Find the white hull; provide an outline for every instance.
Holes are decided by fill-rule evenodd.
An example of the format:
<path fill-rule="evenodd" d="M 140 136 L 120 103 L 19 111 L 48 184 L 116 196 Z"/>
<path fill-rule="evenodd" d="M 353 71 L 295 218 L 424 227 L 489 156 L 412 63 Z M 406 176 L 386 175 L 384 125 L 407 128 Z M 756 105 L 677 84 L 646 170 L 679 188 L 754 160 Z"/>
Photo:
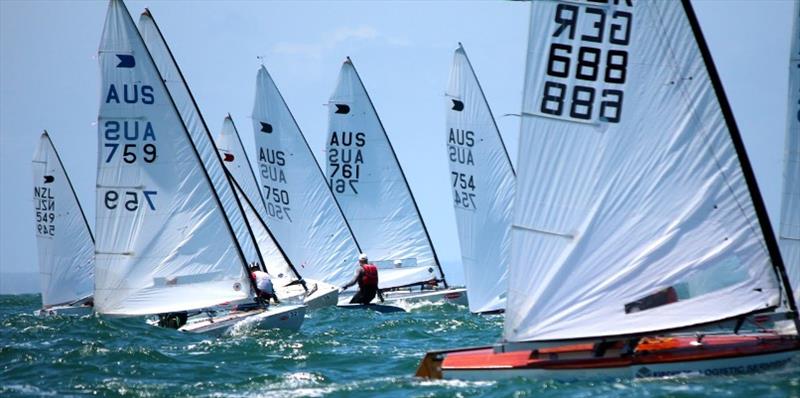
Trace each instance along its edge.
<path fill-rule="evenodd" d="M 242 328 L 274 329 L 299 330 L 304 320 L 306 309 L 305 305 L 282 305 L 257 310 L 242 312 L 234 312 L 218 317 L 207 317 L 196 320 L 191 320 L 178 330 L 183 332 L 208 334 L 218 336 Z"/>
<path fill-rule="evenodd" d="M 276 287 L 276 292 L 281 302 L 298 305 L 302 304 L 307 306 L 309 310 L 314 310 L 326 307 L 335 306 L 338 302 L 339 291 L 338 287 L 327 283 L 314 280 L 306 280 L 306 285 L 311 293 L 307 296 L 308 292 L 300 285 L 284 286 Z"/>
<path fill-rule="evenodd" d="M 799 352 L 792 351 L 788 352 L 720 359 L 678 362 L 603 368 L 566 370 L 526 369 L 493 369 L 459 370 L 442 370 L 442 376 L 446 379 L 473 380 L 502 380 L 514 378 L 524 378 L 540 380 L 580 381 L 640 378 L 701 375 L 712 376 L 753 373 L 779 368 L 787 364 Z"/>
<path fill-rule="evenodd" d="M 391 304 L 429 302 L 446 302 L 466 306 L 468 303 L 466 288 L 446 288 L 448 289 L 426 290 L 416 290 L 408 289 L 393 291 L 383 292 L 385 304 Z M 339 305 L 348 304 L 355 293 L 345 295 L 340 295 L 339 300 Z M 377 296 L 372 303 L 379 303 Z"/>
<path fill-rule="evenodd" d="M 55 306 L 34 311 L 34 315 L 39 316 L 81 316 L 88 315 L 92 314 L 93 310 L 92 306 L 79 305 L 71 306 L 65 305 L 60 306 Z"/>

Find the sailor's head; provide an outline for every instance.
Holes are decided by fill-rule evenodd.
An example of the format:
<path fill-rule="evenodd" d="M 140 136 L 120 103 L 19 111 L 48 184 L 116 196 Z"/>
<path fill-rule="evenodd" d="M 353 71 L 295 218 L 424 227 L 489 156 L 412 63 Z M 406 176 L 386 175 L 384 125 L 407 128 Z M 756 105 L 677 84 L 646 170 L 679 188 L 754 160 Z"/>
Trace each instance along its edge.
<path fill-rule="evenodd" d="M 260 269 L 257 263 L 253 262 L 255 263 L 251 263 L 249 268 L 251 272 L 254 272 L 260 270 Z"/>
<path fill-rule="evenodd" d="M 398 259 L 399 260 L 394 260 L 394 262 L 393 263 L 395 268 L 401 268 L 402 266 L 402 261 Z"/>
<path fill-rule="evenodd" d="M 361 253 L 359 256 L 359 263 L 362 264 L 366 264 L 368 261 L 368 257 L 366 253 Z"/>

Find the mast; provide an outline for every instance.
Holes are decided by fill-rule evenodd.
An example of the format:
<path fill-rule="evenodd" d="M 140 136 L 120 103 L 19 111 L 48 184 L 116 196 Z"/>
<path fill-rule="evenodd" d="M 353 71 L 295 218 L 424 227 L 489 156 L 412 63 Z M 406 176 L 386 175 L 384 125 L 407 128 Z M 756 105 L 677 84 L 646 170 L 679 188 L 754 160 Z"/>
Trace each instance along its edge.
<path fill-rule="evenodd" d="M 230 121 L 234 131 L 235 135 L 240 146 L 242 150 L 248 170 L 250 170 L 253 181 L 258 181 L 254 172 L 251 166 L 249 158 L 242 142 L 240 136 L 233 120 L 229 112 L 225 118 Z M 256 184 L 259 194 L 261 204 L 262 204 L 265 211 L 267 207 L 262 194 L 260 194 L 261 191 L 257 184 Z M 238 185 L 238 182 L 235 182 L 235 178 L 231 175 L 230 178 L 233 178 L 234 182 Z M 226 166 L 226 174 L 229 174 L 227 168 Z M 248 195 L 244 195 L 245 197 Z"/>
<path fill-rule="evenodd" d="M 176 60 L 160 29 L 160 28 L 147 7 L 142 14 L 150 18 L 162 42 L 173 63 L 193 105 L 197 112 L 198 117 L 204 129 L 206 136 L 212 145 L 213 151 L 220 165 L 224 168 L 224 164 L 214 141 L 192 93 Z M 215 187 L 209 176 L 201 157 L 195 148 L 199 160 L 210 183 L 216 199 L 221 208 L 234 239 L 237 243 L 238 250 L 240 251 L 243 258 L 243 267 L 246 275 L 249 275 L 249 271 L 248 264 L 229 219 L 224 207 L 222 205 Z M 243 220 L 246 225 L 250 239 L 252 243 L 259 261 L 261 264 L 265 264 L 250 226 L 246 221 L 243 207 L 237 197 L 236 201 L 238 210 L 242 214 Z M 194 143 L 191 137 L 188 133 L 188 129 L 183 118 L 177 108 L 175 108 L 194 148 Z M 255 292 L 255 283 L 252 279 L 248 278 Z M 230 180 L 228 179 L 229 187 L 233 190 Z M 165 90 L 169 91 L 165 83 Z M 170 102 L 172 100 L 170 95 Z M 234 191 L 234 197 L 236 196 Z"/>
<path fill-rule="evenodd" d="M 375 114 L 377 120 L 385 137 L 390 150 L 397 165 L 417 214 L 430 247 L 437 267 L 440 273 L 445 288 L 449 288 L 447 281 L 428 231 L 425 222 L 421 215 L 413 193 L 411 190 L 406 177 L 397 157 L 396 153 L 383 125 L 381 120 L 377 113 L 367 90 L 365 88 L 364 92 L 367 99 Z M 365 87 L 358 73 L 349 56 L 346 59 L 345 63 L 349 63 L 353 68 L 355 75 L 362 87 Z"/>
<path fill-rule="evenodd" d="M 762 197 L 731 108 L 695 13 L 689 0 L 681 0 L 686 15 L 696 40 L 724 118 L 746 182 L 773 267 L 777 276 L 781 280 L 787 303 L 798 331 L 800 331 L 800 319 L 798 319 L 798 311 L 786 269 L 781 256 L 779 247 Z"/>

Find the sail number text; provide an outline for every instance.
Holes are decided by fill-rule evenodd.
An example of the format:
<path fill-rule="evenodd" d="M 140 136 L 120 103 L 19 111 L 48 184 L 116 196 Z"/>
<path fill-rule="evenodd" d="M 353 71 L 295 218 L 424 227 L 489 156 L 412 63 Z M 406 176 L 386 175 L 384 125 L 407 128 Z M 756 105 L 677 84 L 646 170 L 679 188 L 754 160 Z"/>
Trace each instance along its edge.
<path fill-rule="evenodd" d="M 362 151 L 366 143 L 366 135 L 362 132 L 341 131 L 339 132 L 333 131 L 328 146 L 328 171 L 329 183 L 333 191 L 338 194 L 358 194 L 358 185 L 361 174 L 361 169 L 364 164 L 364 155 Z"/>
<path fill-rule="evenodd" d="M 51 237 L 55 235 L 55 200 L 50 187 L 44 186 L 36 186 L 34 189 L 34 203 L 37 227 L 37 234 L 43 236 L 47 236 Z"/>
<path fill-rule="evenodd" d="M 448 133 L 448 154 L 450 163 L 451 175 L 451 182 L 453 193 L 455 207 L 470 210 L 476 210 L 476 199 L 477 194 L 476 189 L 475 178 L 473 172 L 475 165 L 473 151 L 475 144 L 475 133 L 470 130 L 451 128 Z"/>
<path fill-rule="evenodd" d="M 265 146 L 260 146 L 258 155 L 262 186 L 262 193 L 265 203 L 268 217 L 282 221 L 292 222 L 291 213 L 291 204 L 289 192 L 286 188 L 288 183 L 286 177 L 285 169 L 286 165 L 286 155 L 284 151 L 269 148 Z"/>
<path fill-rule="evenodd" d="M 557 4 L 551 31 L 551 41 L 547 50 L 546 74 L 541 85 L 541 94 L 538 111 L 546 115 L 584 121 L 620 122 L 623 108 L 624 92 L 629 58 L 627 48 L 630 42 L 633 13 L 616 8 L 605 8 L 586 6 L 579 4 Z"/>

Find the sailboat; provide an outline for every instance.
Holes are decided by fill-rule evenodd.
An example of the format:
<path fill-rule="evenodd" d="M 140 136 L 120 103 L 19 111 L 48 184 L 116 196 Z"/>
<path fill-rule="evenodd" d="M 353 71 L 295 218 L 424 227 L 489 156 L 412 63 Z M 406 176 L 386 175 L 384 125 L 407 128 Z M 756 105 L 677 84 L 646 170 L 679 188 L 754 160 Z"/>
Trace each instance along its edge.
<path fill-rule="evenodd" d="M 510 234 L 515 175 L 508 153 L 476 75 L 461 43 L 455 51 L 446 98 L 446 128 L 447 152 L 456 218 L 470 310 L 476 313 L 495 313 L 504 311 L 505 305 L 511 239 Z"/>
<path fill-rule="evenodd" d="M 32 162 L 33 176 L 33 198 L 42 300 L 42 309 L 36 311 L 35 315 L 86 315 L 92 313 L 92 298 L 94 278 L 94 238 L 70 180 L 53 143 L 45 130 L 41 136 Z"/>
<path fill-rule="evenodd" d="M 101 72 L 101 104 L 98 119 L 99 152 L 97 186 L 95 312 L 109 316 L 160 316 L 160 323 L 188 332 L 220 334 L 242 324 L 260 327 L 299 328 L 304 319 L 305 305 L 285 305 L 267 308 L 255 302 L 255 288 L 248 269 L 248 264 L 262 262 L 253 244 L 244 250 L 239 236 L 253 236 L 247 223 L 240 221 L 235 229 L 230 216 L 244 217 L 244 210 L 219 159 L 204 154 L 218 155 L 209 135 L 188 129 L 167 86 L 175 75 L 162 76 L 122 0 L 111 0 L 99 49 Z M 225 202 L 229 207 L 225 208 L 216 186 L 227 186 Z"/>
<path fill-rule="evenodd" d="M 182 119 L 198 148 L 202 161 L 210 173 L 215 190 L 222 200 L 222 205 L 236 232 L 237 240 L 245 253 L 259 259 L 255 262 L 275 280 L 276 292 L 281 299 L 292 304 L 302 304 L 309 292 L 301 276 L 257 215 L 257 211 L 248 211 L 247 206 L 252 204 L 238 193 L 234 196 L 234 181 L 230 181 L 231 176 L 225 168 L 223 159 L 184 77 L 173 55 L 151 13 L 146 8 L 139 18 L 139 30 L 145 43 L 164 79 L 166 87 L 176 103 Z M 256 234 L 255 229 L 261 233 Z"/>
<path fill-rule="evenodd" d="M 386 301 L 437 301 L 442 300 L 467 305 L 466 289 L 449 287 L 424 223 L 390 142 L 359 76 L 351 61 L 348 57 L 341 69 L 337 85 L 329 103 L 329 129 L 326 159 L 328 182 L 360 246 L 379 270 L 379 288 L 383 290 Z M 349 297 L 341 297 L 340 301 L 349 301 Z"/>
<path fill-rule="evenodd" d="M 783 181 L 781 215 L 779 231 L 779 243 L 791 284 L 795 291 L 795 301 L 800 300 L 800 108 L 800 7 L 795 0 L 789 71 L 789 86 L 786 135 L 785 139 Z"/>
<path fill-rule="evenodd" d="M 521 377 L 552 379 L 595 379 L 669 376 L 683 374 L 720 375 L 760 371 L 784 366 L 800 351 L 798 333 L 782 333 L 769 328 L 771 323 L 787 319 L 798 325 L 797 309 L 776 240 L 727 99 L 689 1 L 618 1 L 605 3 L 562 1 L 532 2 L 523 103 L 507 306 L 502 341 L 492 346 L 427 353 L 416 373 L 420 377 L 482 379 Z"/>
<path fill-rule="evenodd" d="M 225 119 L 217 141 L 224 165 L 241 188 L 242 195 L 252 207 L 252 224 L 257 224 L 261 232 L 256 234 L 260 248 L 271 248 L 273 249 L 261 252 L 269 268 L 282 264 L 303 264 L 303 277 L 307 290 L 302 289 L 301 285 L 290 280 L 277 283 L 276 292 L 282 301 L 286 301 L 297 298 L 311 310 L 336 305 L 338 301 L 338 287 L 306 276 L 310 275 L 311 267 L 307 266 L 302 257 L 292 257 L 292 241 L 307 242 L 314 236 L 311 226 L 299 230 L 283 239 L 279 239 L 284 230 L 274 223 L 270 223 L 270 215 L 274 215 L 277 208 L 281 217 L 291 217 L 295 220 L 304 217 L 314 217 L 324 220 L 326 215 L 318 212 L 307 213 L 301 208 L 295 208 L 295 214 L 290 213 L 288 205 L 271 203 L 267 205 L 258 185 L 248 157 L 232 118 L 228 115 Z M 291 275 L 285 268 L 276 272 L 270 271 L 272 275 Z M 314 252 L 324 252 L 325 245 L 312 246 Z M 265 171 L 260 161 L 262 178 L 270 171 Z M 259 149 L 259 159 L 264 151 Z M 308 202 L 297 204 L 304 207 Z M 281 196 L 275 196 L 280 202 Z"/>

